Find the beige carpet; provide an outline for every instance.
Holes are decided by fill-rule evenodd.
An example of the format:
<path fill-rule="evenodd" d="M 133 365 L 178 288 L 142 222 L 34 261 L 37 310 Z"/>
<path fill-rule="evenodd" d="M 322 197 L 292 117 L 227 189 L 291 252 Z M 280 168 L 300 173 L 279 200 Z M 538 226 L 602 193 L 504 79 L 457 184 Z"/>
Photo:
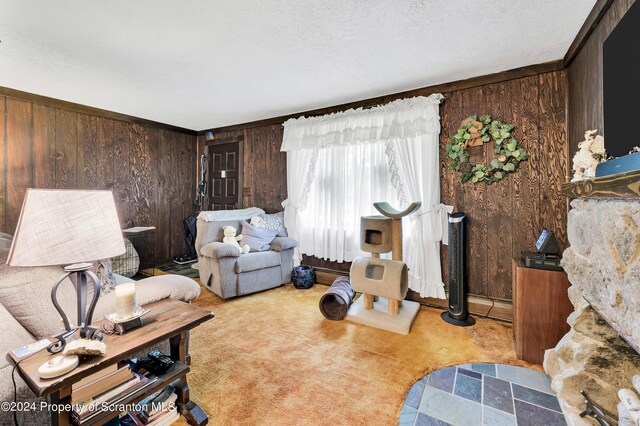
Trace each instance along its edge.
<path fill-rule="evenodd" d="M 411 385 L 430 371 L 457 364 L 472 362 L 492 362 L 531 366 L 515 359 L 510 325 L 492 320 L 479 320 L 476 326 L 469 328 L 454 327 L 441 321 L 439 310 L 422 308 L 409 335 L 404 336 L 343 321 L 334 322 L 324 319 L 318 308 L 318 300 L 328 287 L 317 285 L 310 290 L 298 290 L 289 285 L 275 289 L 225 301 L 203 288 L 201 297 L 193 303 L 215 312 L 215 318 L 194 330 L 191 336 L 192 371 L 189 376 L 192 397 L 208 414 L 212 425 L 396 425 L 403 402 Z"/>

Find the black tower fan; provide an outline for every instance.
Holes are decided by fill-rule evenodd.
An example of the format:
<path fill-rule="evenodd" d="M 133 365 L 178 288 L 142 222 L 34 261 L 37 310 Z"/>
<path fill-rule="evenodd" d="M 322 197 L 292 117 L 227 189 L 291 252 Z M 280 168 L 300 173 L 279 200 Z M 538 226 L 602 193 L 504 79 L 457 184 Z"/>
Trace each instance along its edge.
<path fill-rule="evenodd" d="M 442 319 L 451 324 L 459 326 L 470 326 L 476 323 L 474 318 L 469 315 L 466 302 L 466 282 L 467 278 L 465 256 L 465 225 L 466 221 L 464 212 L 455 212 L 450 215 L 448 221 L 448 233 L 449 237 L 448 254 L 449 290 L 449 297 L 448 310 L 441 315 Z"/>

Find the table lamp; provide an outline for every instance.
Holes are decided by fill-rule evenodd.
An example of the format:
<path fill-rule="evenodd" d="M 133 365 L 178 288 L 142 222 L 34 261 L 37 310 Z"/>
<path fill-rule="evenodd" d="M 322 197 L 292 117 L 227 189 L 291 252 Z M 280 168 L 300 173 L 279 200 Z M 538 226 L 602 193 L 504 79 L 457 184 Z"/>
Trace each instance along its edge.
<path fill-rule="evenodd" d="M 27 189 L 20 216 L 11 248 L 7 260 L 7 265 L 26 267 L 60 265 L 69 265 L 64 268 L 65 273 L 53 286 L 51 293 L 52 302 L 62 318 L 65 329 L 53 336 L 56 340 L 48 348 L 49 352 L 56 353 L 64 349 L 67 338 L 78 330 L 81 338 L 94 339 L 102 339 L 102 335 L 96 328 L 91 326 L 93 312 L 100 295 L 101 286 L 95 274 L 89 270 L 94 266 L 89 262 L 110 258 L 125 253 L 125 248 L 112 191 Z M 77 301 L 77 325 L 72 325 L 57 300 L 57 290 L 67 277 L 75 278 Z M 93 296 L 87 308 L 88 289 L 93 286 Z"/>

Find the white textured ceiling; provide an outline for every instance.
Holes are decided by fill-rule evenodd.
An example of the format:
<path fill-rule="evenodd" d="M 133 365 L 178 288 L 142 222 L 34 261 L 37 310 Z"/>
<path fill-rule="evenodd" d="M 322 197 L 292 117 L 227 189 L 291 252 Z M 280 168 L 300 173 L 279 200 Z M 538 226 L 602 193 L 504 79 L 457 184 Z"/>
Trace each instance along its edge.
<path fill-rule="evenodd" d="M 0 0 L 0 86 L 21 90 L 197 130 L 257 120 L 495 72 L 562 58 L 596 0 L 253 0 L 133 0 L 88 1 L 84 0 Z"/>

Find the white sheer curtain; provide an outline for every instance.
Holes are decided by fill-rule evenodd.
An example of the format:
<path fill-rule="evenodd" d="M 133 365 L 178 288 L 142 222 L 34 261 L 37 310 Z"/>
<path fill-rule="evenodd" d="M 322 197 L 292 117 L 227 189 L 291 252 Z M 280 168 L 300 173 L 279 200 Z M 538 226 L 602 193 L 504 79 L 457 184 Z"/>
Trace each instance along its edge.
<path fill-rule="evenodd" d="M 389 177 L 388 163 L 383 142 L 372 142 L 345 146 L 339 145 L 329 146 L 319 151 L 316 165 L 315 178 L 308 192 L 308 202 L 305 209 L 300 214 L 300 224 L 299 245 L 303 253 L 337 262 L 350 261 L 358 256 L 367 254 L 359 249 L 360 216 L 378 214 L 372 204 L 377 201 L 386 200 L 397 206 L 396 192 L 391 183 Z"/>
<path fill-rule="evenodd" d="M 287 153 L 287 184 L 288 198 L 281 204 L 284 208 L 284 218 L 289 237 L 301 241 L 301 234 L 300 227 L 303 223 L 300 219 L 301 212 L 306 206 L 308 198 L 309 188 L 313 182 L 315 169 L 318 153 L 318 149 L 314 148 L 291 151 Z M 294 265 L 299 265 L 301 260 L 301 252 L 299 246 L 294 251 Z"/>
<path fill-rule="evenodd" d="M 399 100 L 386 105 L 365 110 L 359 109 L 318 117 L 294 119 L 285 122 L 282 150 L 287 152 L 288 187 L 289 197 L 283 204 L 285 208 L 285 223 L 291 236 L 298 239 L 302 253 L 337 261 L 349 261 L 362 253 L 359 249 L 359 228 L 360 216 L 374 214 L 372 203 L 376 201 L 388 201 L 402 209 L 410 201 L 423 201 L 423 207 L 415 217 L 405 220 L 405 259 L 410 271 L 410 287 L 425 297 L 444 297 L 440 266 L 438 241 L 442 238 L 442 215 L 444 211 L 440 203 L 438 154 L 440 125 L 439 116 L 439 104 L 443 95 L 435 94 L 430 96 Z"/>
<path fill-rule="evenodd" d="M 438 151 L 433 149 L 433 145 L 438 146 L 438 134 L 434 135 L 422 135 L 410 138 L 390 140 L 386 145 L 386 151 L 389 161 L 393 184 L 397 191 L 400 204 L 403 206 L 414 200 L 421 200 L 423 204 L 416 214 L 409 216 L 405 221 L 410 223 L 408 228 L 405 223 L 404 229 L 410 229 L 404 233 L 404 253 L 405 261 L 409 266 L 409 287 L 423 297 L 446 298 L 440 268 L 440 242 L 446 235 L 447 230 L 444 224 L 443 217 L 452 212 L 453 207 L 440 204 L 439 158 Z"/>

